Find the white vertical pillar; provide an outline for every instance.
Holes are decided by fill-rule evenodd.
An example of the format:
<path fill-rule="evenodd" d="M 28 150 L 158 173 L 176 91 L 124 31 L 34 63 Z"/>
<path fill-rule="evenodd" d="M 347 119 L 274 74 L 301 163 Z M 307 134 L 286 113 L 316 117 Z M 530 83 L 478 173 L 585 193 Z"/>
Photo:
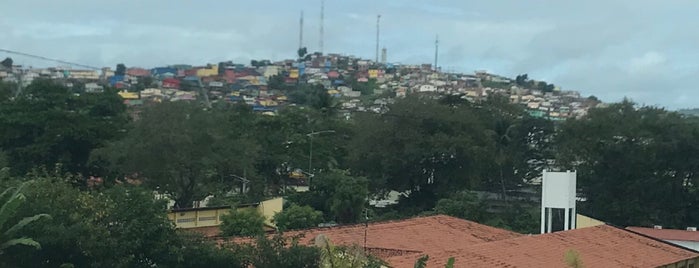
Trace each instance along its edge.
<path fill-rule="evenodd" d="M 546 232 L 545 228 L 546 216 L 546 209 L 542 204 L 541 211 L 541 227 L 540 225 L 541 232 L 542 234 Z"/>
<path fill-rule="evenodd" d="M 564 208 L 564 219 L 565 217 L 564 224 L 564 230 L 570 230 L 570 224 L 571 226 L 570 220 L 571 222 L 570 213 L 570 209 L 566 208 L 565 210 Z"/>
<path fill-rule="evenodd" d="M 552 208 L 547 208 L 547 214 L 548 218 L 547 223 L 547 233 L 551 233 L 552 231 L 552 210 L 553 212 Z"/>

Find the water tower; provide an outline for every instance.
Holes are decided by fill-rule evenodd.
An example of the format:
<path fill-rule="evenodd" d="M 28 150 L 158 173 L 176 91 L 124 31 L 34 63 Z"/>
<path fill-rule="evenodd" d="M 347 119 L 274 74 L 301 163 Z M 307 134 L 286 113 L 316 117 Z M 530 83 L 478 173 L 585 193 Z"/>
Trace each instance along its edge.
<path fill-rule="evenodd" d="M 575 229 L 576 215 L 576 171 L 554 172 L 544 171 L 542 181 L 542 195 L 541 218 L 541 233 L 549 233 L 559 231 Z"/>

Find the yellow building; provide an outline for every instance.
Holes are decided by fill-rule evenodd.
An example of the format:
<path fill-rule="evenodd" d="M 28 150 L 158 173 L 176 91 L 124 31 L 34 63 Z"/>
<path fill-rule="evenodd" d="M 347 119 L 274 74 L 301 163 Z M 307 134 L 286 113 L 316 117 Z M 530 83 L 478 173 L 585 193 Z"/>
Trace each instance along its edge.
<path fill-rule="evenodd" d="M 214 76 L 218 75 L 218 65 L 214 64 L 210 65 L 206 68 L 202 68 L 197 70 L 197 76 L 199 77 L 203 77 Z"/>
<path fill-rule="evenodd" d="M 185 208 L 186 209 L 174 209 L 168 212 L 168 219 L 174 222 L 177 228 L 192 228 L 217 226 L 221 224 L 221 216 L 229 213 L 231 208 L 228 206 L 219 206 L 217 207 Z M 237 209 L 255 208 L 259 213 L 265 217 L 265 225 L 272 227 L 276 227 L 272 221 L 273 216 L 277 213 L 282 211 L 283 207 L 283 198 L 279 197 L 279 198 L 270 199 L 259 203 L 242 205 L 238 206 Z"/>
<path fill-rule="evenodd" d="M 121 97 L 121 98 L 126 99 L 139 99 L 139 98 L 138 94 L 133 92 L 122 91 L 118 93 Z"/>
<path fill-rule="evenodd" d="M 598 226 L 603 225 L 605 225 L 605 223 L 599 220 L 579 214 L 576 214 L 576 229 Z"/>
<path fill-rule="evenodd" d="M 370 78 L 377 78 L 379 74 L 379 71 L 375 69 L 372 69 L 368 70 L 369 79 Z"/>

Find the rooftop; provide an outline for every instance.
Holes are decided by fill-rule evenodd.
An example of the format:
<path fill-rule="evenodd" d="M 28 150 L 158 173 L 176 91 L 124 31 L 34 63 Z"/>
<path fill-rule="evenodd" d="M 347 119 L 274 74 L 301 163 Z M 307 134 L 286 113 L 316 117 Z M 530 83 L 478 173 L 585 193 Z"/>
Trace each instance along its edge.
<path fill-rule="evenodd" d="M 568 251 L 573 250 L 577 252 L 580 259 L 585 267 L 657 267 L 699 257 L 699 253 L 657 240 L 633 233 L 623 229 L 607 225 L 546 234 L 521 237 L 488 243 L 482 245 L 449 251 L 430 257 L 437 266 L 444 265 L 449 257 L 455 257 L 456 264 L 466 267 L 567 267 L 565 257 Z"/>
<path fill-rule="evenodd" d="M 699 258 L 699 253 L 623 229 L 606 225 L 540 235 L 524 235 L 444 215 L 439 215 L 401 220 L 363 224 L 311 229 L 287 232 L 286 236 L 299 238 L 299 243 L 303 245 L 313 245 L 316 236 L 323 234 L 334 244 L 363 246 L 366 232 L 366 248 L 372 254 L 385 260 L 393 267 L 413 267 L 414 262 L 422 255 L 429 255 L 428 267 L 443 267 L 450 257 L 455 257 L 455 267 L 566 267 L 565 254 L 571 250 L 576 251 L 580 259 L 586 267 L 656 267 L 686 260 Z M 239 242 L 244 239 L 235 239 Z"/>
<path fill-rule="evenodd" d="M 634 232 L 649 236 L 655 238 L 663 240 L 667 240 L 690 241 L 699 242 L 699 232 L 695 231 L 690 231 L 678 229 L 659 229 L 643 227 L 627 227 L 626 229 Z"/>

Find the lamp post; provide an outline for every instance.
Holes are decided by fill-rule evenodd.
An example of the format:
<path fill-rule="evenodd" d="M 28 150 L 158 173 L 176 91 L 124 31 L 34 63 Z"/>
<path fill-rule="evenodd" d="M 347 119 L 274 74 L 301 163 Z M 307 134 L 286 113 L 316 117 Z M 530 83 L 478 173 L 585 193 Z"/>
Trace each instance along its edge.
<path fill-rule="evenodd" d="M 247 190 L 247 185 L 250 181 L 247 179 L 234 174 L 230 174 L 230 176 L 242 182 L 242 185 L 241 194 L 244 194 Z"/>
<path fill-rule="evenodd" d="M 313 173 L 312 168 L 312 162 L 313 142 L 313 136 L 325 133 L 335 133 L 335 130 L 324 130 L 322 131 L 316 131 L 306 134 L 309 138 L 309 158 L 308 171 L 309 173 Z"/>

